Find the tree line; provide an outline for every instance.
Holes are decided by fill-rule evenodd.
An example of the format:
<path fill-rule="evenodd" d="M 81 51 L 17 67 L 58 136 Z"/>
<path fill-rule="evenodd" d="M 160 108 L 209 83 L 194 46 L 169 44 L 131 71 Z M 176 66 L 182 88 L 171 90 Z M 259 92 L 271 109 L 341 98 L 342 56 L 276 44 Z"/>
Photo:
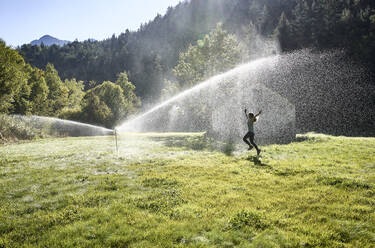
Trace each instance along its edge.
<path fill-rule="evenodd" d="M 61 80 L 55 67 L 49 63 L 46 66 L 45 70 L 38 69 L 25 62 L 22 56 L 15 50 L 7 46 L 4 41 L 0 41 L 0 113 L 9 114 L 52 116 L 103 125 L 107 127 L 113 127 L 117 121 L 124 119 L 130 114 L 134 112 L 136 107 L 140 105 L 140 99 L 134 94 L 135 86 L 128 79 L 125 72 L 119 74 L 115 82 L 106 81 L 98 85 L 91 85 L 91 88 L 85 91 L 83 81 L 78 81 L 74 78 L 70 79 Z"/>

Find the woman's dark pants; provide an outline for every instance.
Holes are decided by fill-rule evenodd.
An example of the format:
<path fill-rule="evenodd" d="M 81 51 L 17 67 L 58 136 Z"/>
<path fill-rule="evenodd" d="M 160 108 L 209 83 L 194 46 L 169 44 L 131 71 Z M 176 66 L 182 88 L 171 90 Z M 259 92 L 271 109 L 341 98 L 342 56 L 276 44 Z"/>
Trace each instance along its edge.
<path fill-rule="evenodd" d="M 248 144 L 250 148 L 255 147 L 258 152 L 259 149 L 255 143 L 254 142 L 254 133 L 250 131 L 249 132 L 248 131 L 244 137 L 243 136 L 243 141 L 247 144 Z M 250 142 L 248 140 L 249 138 Z"/>

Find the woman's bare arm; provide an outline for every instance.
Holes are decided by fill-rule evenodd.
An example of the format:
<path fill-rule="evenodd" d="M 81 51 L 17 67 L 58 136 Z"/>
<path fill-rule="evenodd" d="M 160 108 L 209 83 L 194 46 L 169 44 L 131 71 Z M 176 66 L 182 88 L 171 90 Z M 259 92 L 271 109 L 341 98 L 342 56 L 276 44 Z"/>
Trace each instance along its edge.
<path fill-rule="evenodd" d="M 257 117 L 263 112 L 261 111 L 259 111 L 258 114 L 255 115 L 253 119 L 253 122 L 256 122 L 257 121 Z"/>
<path fill-rule="evenodd" d="M 244 110 L 246 118 L 249 119 L 247 112 L 247 111 L 246 107 L 245 110 Z"/>

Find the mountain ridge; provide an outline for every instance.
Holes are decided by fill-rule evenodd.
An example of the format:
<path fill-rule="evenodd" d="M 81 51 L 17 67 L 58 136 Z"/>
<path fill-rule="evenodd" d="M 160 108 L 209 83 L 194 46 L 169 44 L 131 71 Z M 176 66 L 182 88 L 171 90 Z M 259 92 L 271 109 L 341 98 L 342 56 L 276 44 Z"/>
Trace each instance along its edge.
<path fill-rule="evenodd" d="M 40 45 L 42 44 L 46 46 L 50 46 L 54 45 L 63 46 L 66 44 L 71 43 L 71 41 L 63 40 L 61 40 L 52 36 L 48 35 L 43 35 L 42 37 L 36 40 L 31 41 L 30 44 L 33 45 Z"/>

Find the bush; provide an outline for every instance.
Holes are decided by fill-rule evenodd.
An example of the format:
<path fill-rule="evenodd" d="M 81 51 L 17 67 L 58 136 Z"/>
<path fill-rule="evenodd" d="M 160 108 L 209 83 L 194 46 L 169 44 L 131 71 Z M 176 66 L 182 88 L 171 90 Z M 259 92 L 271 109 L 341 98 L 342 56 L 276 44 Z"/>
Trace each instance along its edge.
<path fill-rule="evenodd" d="M 33 128 L 25 122 L 20 119 L 19 119 L 9 116 L 2 114 L 0 114 L 0 143 L 5 143 L 13 141 L 22 140 L 31 140 L 42 136 L 42 133 L 40 131 Z"/>
<path fill-rule="evenodd" d="M 243 210 L 231 218 L 229 222 L 229 227 L 232 229 L 237 229 L 237 230 L 245 227 L 249 227 L 253 228 L 257 230 L 263 230 L 267 228 L 268 226 L 261 217 L 261 216 L 256 213 Z"/>
<path fill-rule="evenodd" d="M 61 112 L 58 116 L 58 118 L 63 119 L 75 121 L 79 121 L 81 120 L 82 112 L 81 108 L 66 108 L 61 111 Z"/>

